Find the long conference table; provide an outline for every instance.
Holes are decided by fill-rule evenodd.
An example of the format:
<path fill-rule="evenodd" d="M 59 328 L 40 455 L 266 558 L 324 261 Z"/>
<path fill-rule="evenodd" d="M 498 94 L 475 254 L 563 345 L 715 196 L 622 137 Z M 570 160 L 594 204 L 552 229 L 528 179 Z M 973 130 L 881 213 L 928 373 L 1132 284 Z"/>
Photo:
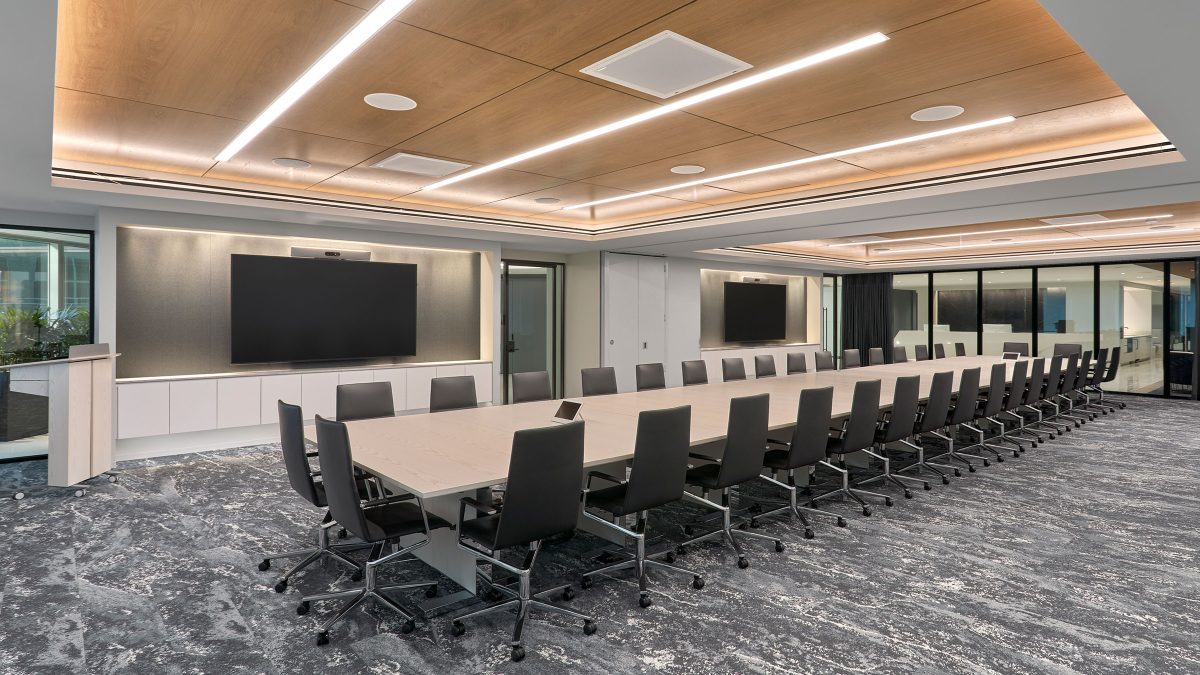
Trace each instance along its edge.
<path fill-rule="evenodd" d="M 458 520 L 459 498 L 506 481 L 514 431 L 551 424 L 560 402 L 555 400 L 354 421 L 346 423 L 355 463 L 395 491 L 409 492 L 422 498 L 427 509 L 453 523 Z M 585 469 L 622 464 L 633 456 L 638 415 L 642 411 L 686 405 L 692 406 L 691 442 L 694 447 L 721 441 L 726 435 L 730 398 L 762 393 L 770 393 L 769 427 L 772 431 L 786 429 L 795 423 L 800 392 L 810 388 L 834 386 L 833 417 L 849 415 L 855 382 L 881 379 L 881 410 L 891 407 L 897 378 L 919 374 L 923 396 L 928 392 L 934 373 L 953 371 L 955 391 L 962 369 L 981 368 L 981 387 L 987 389 L 993 364 L 1005 362 L 1009 379 L 1015 362 L 995 356 L 966 356 L 791 375 L 582 398 L 580 414 L 585 421 Z M 435 530 L 429 545 L 418 550 L 417 556 L 473 593 L 476 589 L 475 558 L 457 547 L 455 531 Z M 309 439 L 316 439 L 312 426 L 305 430 Z M 585 526 L 600 536 L 612 536 Z"/>

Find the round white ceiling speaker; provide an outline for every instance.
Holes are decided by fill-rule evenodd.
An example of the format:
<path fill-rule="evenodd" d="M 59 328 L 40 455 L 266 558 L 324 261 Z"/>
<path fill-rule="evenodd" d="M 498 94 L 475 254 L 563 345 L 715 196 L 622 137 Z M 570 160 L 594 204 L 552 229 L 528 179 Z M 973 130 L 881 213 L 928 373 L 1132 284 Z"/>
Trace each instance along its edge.
<path fill-rule="evenodd" d="M 552 197 L 540 197 L 533 200 L 539 204 L 556 204 L 562 201 L 561 199 Z"/>
<path fill-rule="evenodd" d="M 955 105 L 941 105 L 926 108 L 916 111 L 910 115 L 912 120 L 920 122 L 930 122 L 946 120 L 959 116 L 966 111 L 963 107 Z"/>
<path fill-rule="evenodd" d="M 281 167 L 296 169 L 306 169 L 311 167 L 311 163 L 297 158 L 274 158 L 271 163 Z"/>
<path fill-rule="evenodd" d="M 671 168 L 670 171 L 676 174 L 696 174 L 704 172 L 706 168 L 699 165 L 679 165 Z"/>
<path fill-rule="evenodd" d="M 392 111 L 405 111 L 414 109 L 418 104 L 411 98 L 397 94 L 387 93 L 372 93 L 365 96 L 364 100 L 367 104 L 380 109 Z"/>

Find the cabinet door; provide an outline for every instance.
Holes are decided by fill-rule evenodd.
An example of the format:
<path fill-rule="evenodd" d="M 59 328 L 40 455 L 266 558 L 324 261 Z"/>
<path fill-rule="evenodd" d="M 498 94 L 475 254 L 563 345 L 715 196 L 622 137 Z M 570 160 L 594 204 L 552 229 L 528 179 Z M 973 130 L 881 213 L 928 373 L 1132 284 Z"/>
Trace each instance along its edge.
<path fill-rule="evenodd" d="M 664 361 L 666 352 L 666 262 L 664 258 L 643 257 L 639 260 L 638 309 L 639 350 L 637 363 L 660 363 Z"/>
<path fill-rule="evenodd" d="M 641 354 L 638 301 L 641 256 L 617 254 L 605 254 L 603 272 L 602 365 L 615 368 L 619 392 L 634 391 L 634 368 Z M 580 377 L 579 373 L 570 373 L 569 377 Z"/>

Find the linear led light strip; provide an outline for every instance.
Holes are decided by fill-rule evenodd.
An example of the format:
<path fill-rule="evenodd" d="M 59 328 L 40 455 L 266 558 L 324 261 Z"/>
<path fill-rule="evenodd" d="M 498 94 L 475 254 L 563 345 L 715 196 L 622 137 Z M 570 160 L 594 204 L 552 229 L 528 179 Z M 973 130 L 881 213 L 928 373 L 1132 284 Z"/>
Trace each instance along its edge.
<path fill-rule="evenodd" d="M 588 202 L 567 207 L 561 210 L 566 211 L 631 199 L 694 186 L 717 183 L 721 181 L 833 159 L 844 156 L 868 152 L 961 133 L 1012 122 L 1016 119 L 1010 115 L 999 118 L 881 142 L 803 158 L 706 178 L 667 185 L 652 189 Z"/>
<path fill-rule="evenodd" d="M 877 32 L 736 81 L 695 94 L 655 108 L 548 144 L 450 177 L 426 186 L 421 190 L 434 190 L 476 177 L 508 166 L 663 116 L 690 106 L 738 91 L 807 68 L 888 40 L 887 36 Z"/>
<path fill-rule="evenodd" d="M 218 162 L 228 161 L 340 64 L 371 38 L 406 7 L 411 4 L 412 0 L 382 0 L 378 4 L 297 79 L 215 157 Z"/>
<path fill-rule="evenodd" d="M 827 245 L 832 248 L 861 245 L 867 246 L 874 245 L 888 245 L 902 242 L 970 236 L 984 236 L 993 234 L 1032 231 L 1059 228 L 1057 229 L 1088 225 L 1150 220 L 1171 218 L 1174 214 L 1162 214 L 1145 216 L 1067 223 L 1054 224 L 1039 226 L 1019 227 L 998 229 L 976 232 L 966 232 L 908 237 L 866 242 L 847 242 Z"/>
<path fill-rule="evenodd" d="M 913 253 L 955 250 L 1002 246 L 1020 246 L 1071 241 L 1078 242 L 1082 239 L 1102 239 L 1146 235 L 1156 235 L 1163 236 L 1162 232 L 1146 230 L 1148 231 L 1127 232 L 1103 234 L 1081 234 L 1077 236 L 1048 238 L 1024 241 L 1002 242 L 987 242 L 949 246 L 937 246 L 912 248 L 884 251 L 875 251 L 876 255 L 892 255 Z M 1174 236 L 1182 233 L 1195 231 L 1196 228 L 1170 231 L 1167 236 Z"/>

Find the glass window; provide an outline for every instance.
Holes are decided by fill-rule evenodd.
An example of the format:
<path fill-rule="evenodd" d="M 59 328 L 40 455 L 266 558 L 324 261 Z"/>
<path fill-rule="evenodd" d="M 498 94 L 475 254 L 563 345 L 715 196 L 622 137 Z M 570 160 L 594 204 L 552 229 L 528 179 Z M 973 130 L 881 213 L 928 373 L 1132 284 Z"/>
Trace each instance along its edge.
<path fill-rule="evenodd" d="M 1038 270 L 1038 356 L 1052 356 L 1057 345 L 1080 345 L 1079 353 L 1094 350 L 1094 266 L 1082 266 L 1042 268 Z"/>
<path fill-rule="evenodd" d="M 1120 350 L 1120 364 L 1116 380 L 1105 385 L 1106 390 L 1159 394 L 1163 392 L 1163 267 L 1162 263 L 1106 264 L 1100 267 L 1100 321 L 1101 347 Z"/>
<path fill-rule="evenodd" d="M 894 333 L 893 346 L 904 346 L 908 360 L 915 360 L 915 346 L 928 344 L 929 319 L 928 314 L 928 288 L 929 276 L 926 272 L 919 274 L 898 274 L 892 276 L 892 317 Z"/>
<path fill-rule="evenodd" d="M 1196 330 L 1196 294 L 1195 261 L 1172 262 L 1170 268 L 1170 299 L 1167 361 L 1168 393 L 1172 396 L 1191 398 L 1194 386 Z"/>
<path fill-rule="evenodd" d="M 1003 354 L 1005 342 L 1025 343 L 1027 354 L 1032 339 L 1034 324 L 1032 273 L 1030 268 L 983 271 L 982 324 L 983 354 Z"/>
<path fill-rule="evenodd" d="M 933 274 L 934 306 L 933 338 L 935 343 L 944 344 L 947 356 L 956 354 L 955 345 L 961 342 L 967 355 L 977 355 L 978 307 L 978 297 L 977 293 L 978 271 L 964 271 L 962 272 L 942 272 Z"/>

